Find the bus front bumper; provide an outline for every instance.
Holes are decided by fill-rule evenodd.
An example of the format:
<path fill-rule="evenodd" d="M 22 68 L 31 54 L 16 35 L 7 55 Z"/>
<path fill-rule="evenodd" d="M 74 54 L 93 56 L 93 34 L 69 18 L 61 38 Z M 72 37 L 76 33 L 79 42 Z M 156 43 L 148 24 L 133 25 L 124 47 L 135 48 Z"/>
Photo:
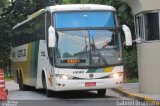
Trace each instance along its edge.
<path fill-rule="evenodd" d="M 123 81 L 123 77 L 118 77 L 120 78 L 115 78 L 103 79 L 99 79 L 83 80 L 68 80 L 56 79 L 56 81 L 55 86 L 50 90 L 57 91 L 63 91 L 78 90 L 89 90 L 104 89 L 113 88 L 120 87 L 122 85 Z"/>

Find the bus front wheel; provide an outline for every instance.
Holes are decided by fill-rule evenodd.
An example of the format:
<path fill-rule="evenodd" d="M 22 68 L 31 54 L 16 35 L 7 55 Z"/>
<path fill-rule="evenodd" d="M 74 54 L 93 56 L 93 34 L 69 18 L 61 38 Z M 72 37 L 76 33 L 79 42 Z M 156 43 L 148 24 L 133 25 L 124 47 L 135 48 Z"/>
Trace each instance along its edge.
<path fill-rule="evenodd" d="M 98 95 L 103 96 L 105 96 L 106 92 L 106 89 L 100 89 L 98 90 L 97 91 Z"/>
<path fill-rule="evenodd" d="M 42 79 L 43 89 L 45 89 L 46 95 L 48 97 L 52 97 L 52 91 L 47 89 L 47 87 L 45 75 L 42 75 Z"/>

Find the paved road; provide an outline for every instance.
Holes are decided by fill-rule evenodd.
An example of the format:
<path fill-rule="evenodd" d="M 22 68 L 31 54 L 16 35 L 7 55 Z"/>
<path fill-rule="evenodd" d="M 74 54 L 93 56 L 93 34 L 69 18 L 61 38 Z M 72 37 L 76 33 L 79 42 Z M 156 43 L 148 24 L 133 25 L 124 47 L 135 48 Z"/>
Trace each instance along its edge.
<path fill-rule="evenodd" d="M 16 104 L 13 106 L 113 106 L 124 105 L 125 101 L 129 102 L 133 102 L 133 100 L 127 97 L 125 97 L 114 91 L 110 89 L 108 89 L 105 97 L 101 97 L 98 95 L 97 95 L 96 91 L 92 91 L 88 92 L 84 91 L 76 91 L 53 93 L 53 97 L 48 98 L 48 97 L 45 96 L 45 92 L 44 90 L 26 91 L 20 91 L 17 84 L 16 84 L 12 81 L 10 81 L 6 83 L 6 85 L 9 91 L 8 100 L 10 100 L 10 101 L 2 103 L 2 106 L 8 106 L 5 104 Z M 128 106 L 127 103 L 126 106 Z M 131 104 L 130 106 L 132 106 Z"/>

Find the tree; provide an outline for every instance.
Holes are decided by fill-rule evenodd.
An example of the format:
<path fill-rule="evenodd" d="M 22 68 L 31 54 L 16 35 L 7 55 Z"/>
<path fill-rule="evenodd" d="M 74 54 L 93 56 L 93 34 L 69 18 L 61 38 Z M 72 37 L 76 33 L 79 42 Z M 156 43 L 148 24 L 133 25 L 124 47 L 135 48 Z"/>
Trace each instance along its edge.
<path fill-rule="evenodd" d="M 10 23 L 7 22 L 10 21 L 10 18 L 7 18 L 7 16 L 3 15 L 8 7 L 9 5 L 9 1 L 5 0 L 1 0 L 0 3 L 0 68 L 2 68 L 8 65 L 9 65 L 10 61 L 10 46 L 11 38 L 10 40 L 11 36 L 11 30 L 9 30 L 10 28 Z"/>

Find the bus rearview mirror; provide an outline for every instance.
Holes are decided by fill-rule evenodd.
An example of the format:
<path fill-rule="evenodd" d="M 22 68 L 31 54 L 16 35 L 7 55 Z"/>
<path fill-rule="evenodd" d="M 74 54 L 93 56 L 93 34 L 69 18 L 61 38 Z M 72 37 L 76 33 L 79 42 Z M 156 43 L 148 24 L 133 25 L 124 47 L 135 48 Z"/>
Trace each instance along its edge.
<path fill-rule="evenodd" d="M 51 25 L 48 30 L 48 47 L 51 47 L 49 48 L 54 47 L 55 47 L 56 38 L 55 35 L 55 30 Z"/>
<path fill-rule="evenodd" d="M 125 42 L 126 46 L 132 46 L 132 37 L 131 32 L 129 27 L 125 25 L 122 25 L 122 28 L 124 32 L 125 36 Z"/>

